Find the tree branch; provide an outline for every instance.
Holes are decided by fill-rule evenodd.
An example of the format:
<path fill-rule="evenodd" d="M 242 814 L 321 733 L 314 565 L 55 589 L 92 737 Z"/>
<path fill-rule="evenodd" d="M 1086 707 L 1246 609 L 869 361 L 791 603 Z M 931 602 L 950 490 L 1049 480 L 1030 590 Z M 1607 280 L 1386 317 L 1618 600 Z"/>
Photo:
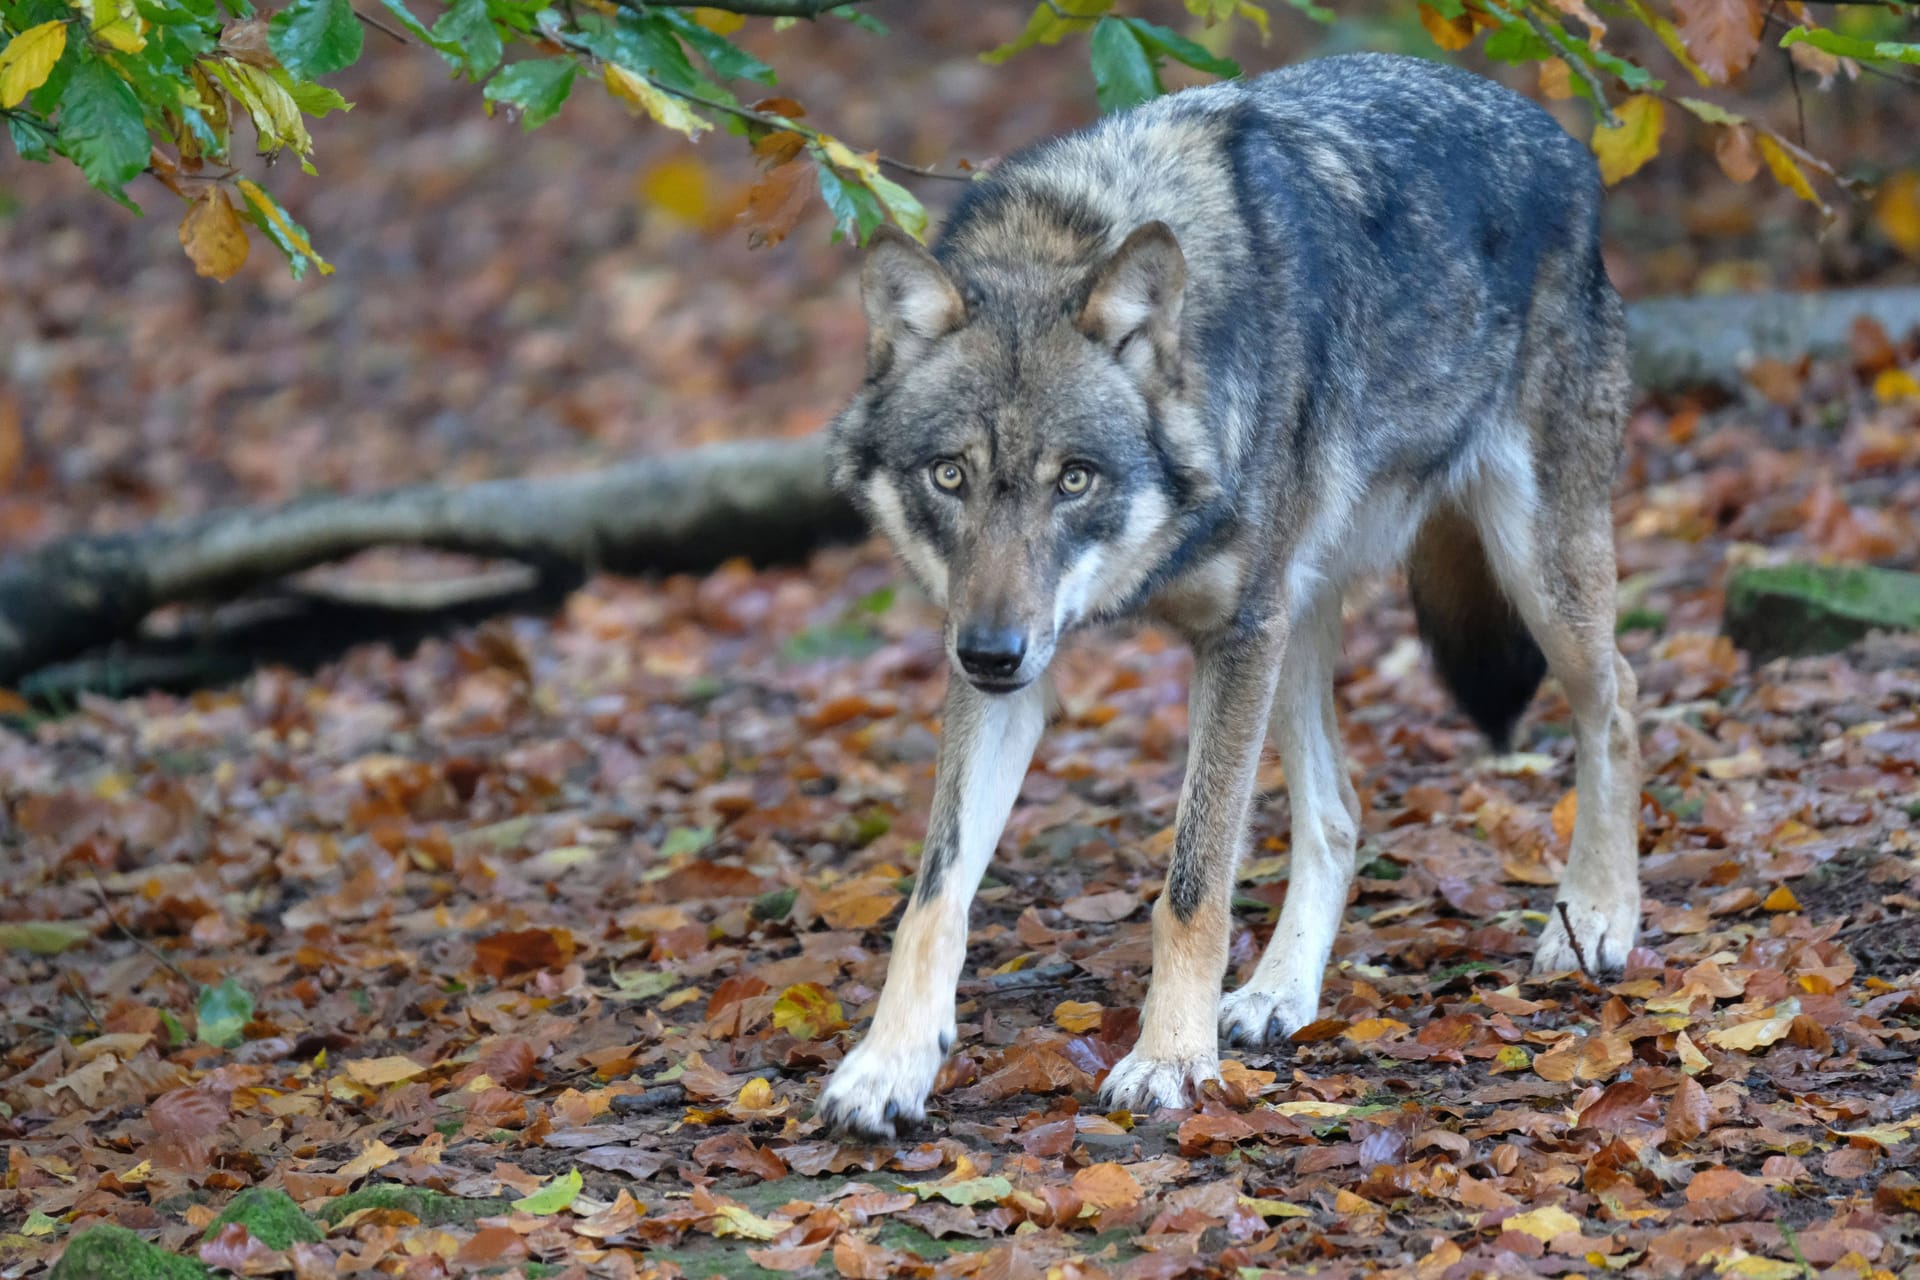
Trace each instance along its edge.
<path fill-rule="evenodd" d="M 1549 25 L 1523 4 L 1519 12 L 1524 19 L 1542 39 L 1559 51 L 1561 59 L 1584 82 L 1607 127 L 1618 129 L 1622 122 L 1612 108 L 1596 73 L 1579 55 L 1568 36 L 1555 24 Z"/>
<path fill-rule="evenodd" d="M 647 0 L 651 6 L 676 8 L 697 7 L 712 8 L 749 17 L 789 17 L 813 19 L 838 9 L 865 2 L 865 0 Z"/>
<path fill-rule="evenodd" d="M 827 134 L 784 116 L 759 111 L 714 99 L 671 85 L 651 76 L 644 76 L 647 82 L 661 92 L 698 106 L 773 130 L 792 133 L 818 145 L 830 140 Z M 927 178 L 965 182 L 972 181 L 972 175 L 948 172 L 916 165 L 876 154 L 876 164 L 896 171 Z M 597 62 L 599 57 L 582 44 L 565 38 L 565 33 L 559 33 L 561 43 L 566 47 Z M 651 0 L 615 0 L 621 7 L 637 12 L 644 12 Z"/>

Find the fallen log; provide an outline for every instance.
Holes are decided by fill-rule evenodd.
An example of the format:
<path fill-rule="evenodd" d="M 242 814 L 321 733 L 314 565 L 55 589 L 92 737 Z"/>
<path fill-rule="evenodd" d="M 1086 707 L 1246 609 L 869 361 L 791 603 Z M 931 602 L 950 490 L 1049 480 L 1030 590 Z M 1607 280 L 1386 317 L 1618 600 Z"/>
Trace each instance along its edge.
<path fill-rule="evenodd" d="M 542 569 L 629 572 L 703 572 L 734 556 L 765 563 L 794 562 L 821 545 L 860 537 L 857 513 L 826 485 L 823 441 L 818 438 L 716 445 L 666 457 L 640 459 L 582 474 L 489 481 L 457 488 L 415 487 L 375 495 L 304 499 L 282 507 L 234 511 L 126 534 L 63 539 L 0 566 L 0 685 L 11 685 L 36 668 L 132 633 L 147 614 L 164 604 L 227 599 L 264 583 L 377 546 L 404 545 L 521 561 Z"/>
<path fill-rule="evenodd" d="M 703 572 L 737 555 L 765 564 L 798 561 L 823 545 L 855 539 L 863 532 L 854 510 L 826 484 L 824 441 L 817 438 L 715 445 L 667 457 L 639 459 L 577 475 L 496 480 L 459 488 L 417 487 L 374 495 L 307 499 L 278 508 L 235 511 L 129 533 L 63 539 L 0 565 L 0 686 L 14 686 L 29 672 L 131 635 L 150 612 L 166 604 L 222 601 L 307 569 L 379 546 L 406 545 L 521 561 L 544 571 Z M 1845 351 L 1855 317 L 1870 316 L 1896 337 L 1920 326 L 1920 289 L 1868 289 L 1810 294 L 1735 295 L 1650 301 L 1627 308 L 1636 381 L 1645 390 L 1670 391 L 1699 386 L 1737 387 L 1754 358 Z"/>

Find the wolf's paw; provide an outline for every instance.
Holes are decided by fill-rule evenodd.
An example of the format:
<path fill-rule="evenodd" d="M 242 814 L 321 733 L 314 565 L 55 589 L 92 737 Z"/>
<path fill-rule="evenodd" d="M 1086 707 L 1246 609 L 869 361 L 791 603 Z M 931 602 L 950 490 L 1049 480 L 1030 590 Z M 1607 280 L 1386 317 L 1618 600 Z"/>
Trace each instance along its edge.
<path fill-rule="evenodd" d="M 1580 970 L 1583 963 L 1595 975 L 1622 970 L 1637 935 L 1640 914 L 1638 895 L 1612 903 L 1597 903 L 1571 894 L 1550 908 L 1549 920 L 1536 945 L 1533 970 L 1538 975 Z M 1566 925 L 1570 920 L 1574 932 L 1570 937 Z"/>
<path fill-rule="evenodd" d="M 1159 1106 L 1177 1108 L 1189 1105 L 1196 1096 L 1201 1082 L 1219 1078 L 1218 1054 L 1210 1049 L 1204 1053 L 1189 1057 L 1162 1059 L 1145 1056 L 1136 1048 L 1112 1068 L 1101 1090 L 1102 1101 L 1111 1108 L 1140 1112 L 1150 1112 Z"/>
<path fill-rule="evenodd" d="M 925 1118 L 925 1103 L 953 1038 L 951 1030 L 941 1037 L 929 1037 L 908 1046 L 884 1046 L 869 1037 L 844 1059 L 823 1090 L 816 1112 L 833 1134 L 875 1141 L 889 1140 Z"/>
<path fill-rule="evenodd" d="M 1251 983 L 1223 996 L 1220 1017 L 1220 1033 L 1228 1043 L 1241 1047 L 1279 1049 L 1285 1048 L 1292 1033 L 1315 1020 L 1318 1006 L 1318 990 L 1284 981 L 1278 986 L 1266 988 Z"/>

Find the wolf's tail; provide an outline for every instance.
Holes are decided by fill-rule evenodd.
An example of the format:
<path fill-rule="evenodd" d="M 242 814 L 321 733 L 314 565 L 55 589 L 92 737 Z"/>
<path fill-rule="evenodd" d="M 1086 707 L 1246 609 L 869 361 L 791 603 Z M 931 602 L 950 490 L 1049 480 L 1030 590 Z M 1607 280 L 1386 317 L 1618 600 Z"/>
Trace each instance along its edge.
<path fill-rule="evenodd" d="M 1500 751 L 1508 748 L 1514 728 L 1546 673 L 1546 661 L 1538 645 L 1495 578 L 1478 531 L 1460 509 L 1448 505 L 1430 514 L 1416 537 L 1408 563 L 1410 592 L 1419 630 L 1431 652 L 1438 671 L 1457 703 Z"/>

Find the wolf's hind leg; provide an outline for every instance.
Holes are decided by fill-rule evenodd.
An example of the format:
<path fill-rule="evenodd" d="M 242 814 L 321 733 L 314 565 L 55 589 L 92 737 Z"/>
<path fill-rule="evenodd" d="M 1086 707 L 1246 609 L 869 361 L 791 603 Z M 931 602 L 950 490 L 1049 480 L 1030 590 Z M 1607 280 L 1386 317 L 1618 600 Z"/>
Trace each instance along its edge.
<path fill-rule="evenodd" d="M 914 895 L 896 931 L 886 981 L 868 1034 L 842 1062 L 823 1091 L 817 1110 L 833 1130 L 881 1140 L 923 1117 L 926 1099 L 954 1038 L 956 987 L 965 962 L 969 906 L 1014 804 L 1044 724 L 1044 680 L 1007 695 L 987 695 L 954 674 L 949 679 L 934 801 Z"/>
<path fill-rule="evenodd" d="M 1510 475 L 1483 486 L 1470 506 L 1493 569 L 1543 652 L 1571 707 L 1575 748 L 1576 815 L 1569 859 L 1549 920 L 1536 949 L 1534 970 L 1544 973 L 1574 970 L 1584 962 L 1598 971 L 1621 969 L 1636 939 L 1641 906 L 1637 820 L 1640 777 L 1635 705 L 1638 684 L 1615 643 L 1617 576 L 1610 511 L 1604 486 L 1568 484 L 1533 495 L 1530 483 Z"/>
<path fill-rule="evenodd" d="M 1286 639 L 1286 621 L 1244 627 L 1195 645 L 1195 667 L 1190 696 L 1189 762 L 1177 813 L 1175 848 L 1165 889 L 1153 909 L 1153 967 L 1137 1044 L 1108 1074 L 1102 1093 L 1110 1105 L 1136 1110 L 1185 1105 L 1201 1082 L 1218 1076 L 1218 1011 L 1230 937 L 1230 896 L 1246 834 L 1265 717 L 1271 706 Z"/>
<path fill-rule="evenodd" d="M 1220 1024 L 1229 1043 L 1251 1046 L 1278 1045 L 1317 1016 L 1324 971 L 1343 914 L 1354 868 L 1360 808 L 1345 763 L 1334 705 L 1333 682 L 1341 629 L 1340 592 L 1327 589 L 1291 636 L 1268 726 L 1284 767 L 1292 816 L 1290 882 L 1281 915 L 1263 957 L 1247 983 L 1223 998 Z"/>

